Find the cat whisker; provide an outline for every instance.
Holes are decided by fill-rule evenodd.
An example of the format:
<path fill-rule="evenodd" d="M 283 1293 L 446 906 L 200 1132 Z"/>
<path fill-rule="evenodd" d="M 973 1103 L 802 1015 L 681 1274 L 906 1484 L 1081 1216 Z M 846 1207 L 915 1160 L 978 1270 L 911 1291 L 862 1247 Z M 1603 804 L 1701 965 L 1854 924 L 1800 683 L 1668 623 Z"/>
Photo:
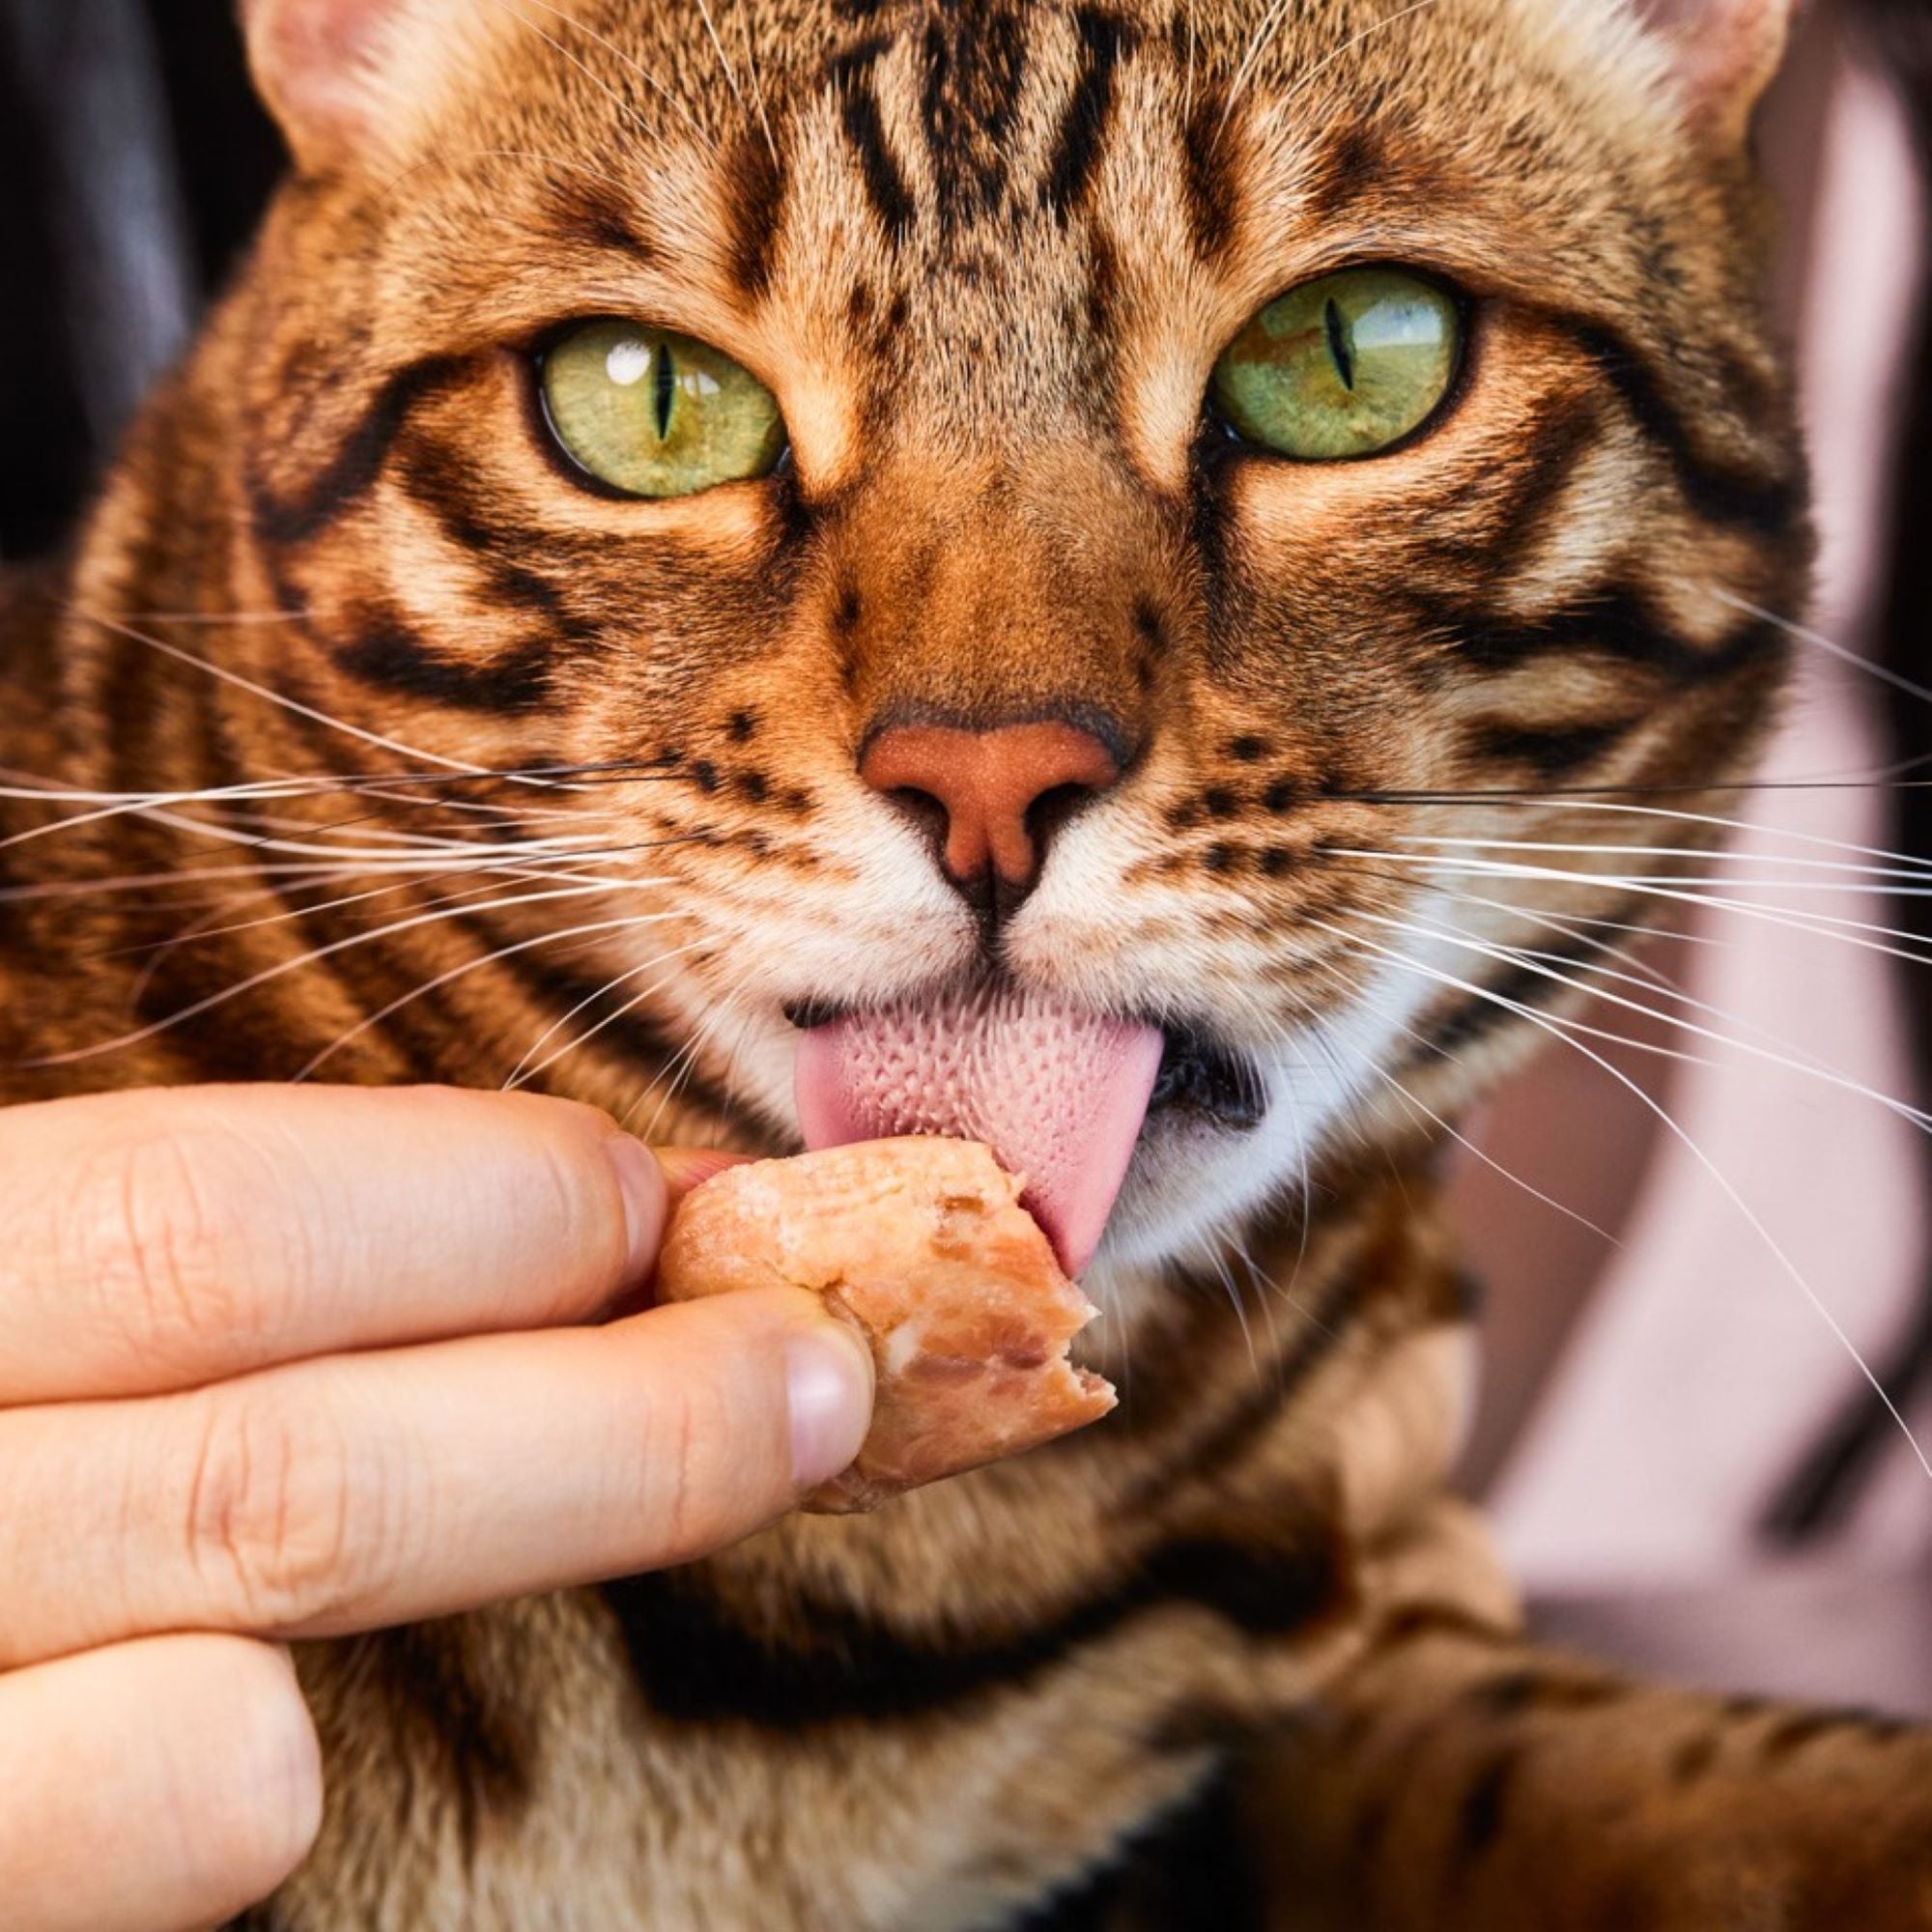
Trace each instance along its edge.
<path fill-rule="evenodd" d="M 168 952 L 187 944 L 268 929 L 277 925 L 345 911 L 380 898 L 410 893 L 450 875 L 445 871 L 414 876 L 310 905 L 285 905 L 281 912 L 215 927 L 198 926 L 168 940 L 114 950 L 97 956 L 110 958 Z M 518 883 L 575 883 L 562 877 L 536 873 L 522 867 L 504 867 L 502 877 L 494 876 L 479 885 L 420 900 L 418 909 L 427 910 L 475 899 L 499 890 L 504 877 Z M 271 888 L 248 895 L 231 896 L 220 903 L 233 906 L 263 898 L 281 898 L 279 890 Z"/>
<path fill-rule="evenodd" d="M 1365 42 L 1439 4 L 1441 0 L 1417 0 L 1398 13 L 1373 24 L 1340 43 L 1296 79 L 1282 95 L 1277 109 L 1284 114 L 1295 98 L 1327 70 Z M 1231 85 L 1220 127 L 1224 128 L 1236 99 L 1281 26 L 1288 10 L 1288 0 L 1277 0 L 1256 33 Z"/>
<path fill-rule="evenodd" d="M 562 60 L 581 73 L 617 107 L 621 115 L 651 143 L 656 144 L 661 138 L 657 125 L 642 113 L 635 104 L 554 35 L 521 12 L 514 0 L 493 0 L 495 4 L 533 34 Z M 526 4 L 540 7 L 544 12 L 554 14 L 568 26 L 579 29 L 594 40 L 600 38 L 570 16 L 561 14 L 543 0 L 526 0 Z"/>
<path fill-rule="evenodd" d="M 736 0 L 736 13 L 749 78 L 752 84 L 754 102 L 769 153 L 775 168 L 781 165 L 779 152 L 770 120 L 764 84 L 757 61 L 755 44 L 747 0 Z"/>
<path fill-rule="evenodd" d="M 1811 936 L 1834 939 L 1916 965 L 1932 965 L 1932 955 L 1914 949 L 1925 943 L 1920 935 L 1873 923 L 1816 911 L 1803 911 L 1725 896 L 1713 888 L 1734 882 L 1661 881 L 1627 875 L 1563 869 L 1468 858 L 1448 861 L 1417 855 L 1366 851 L 1341 852 L 1337 855 L 1412 867 L 1420 875 L 1432 878 L 1464 879 L 1470 877 L 1592 888 L 1605 892 L 1723 911 Z M 1755 882 L 1760 890 L 1776 889 L 1766 882 Z"/>
<path fill-rule="evenodd" d="M 1932 689 L 1836 641 L 1819 632 L 1720 587 L 1712 586 L 1711 593 L 1717 601 L 1759 620 L 1770 623 L 1787 635 L 1875 680 L 1924 702 L 1932 703 Z"/>
<path fill-rule="evenodd" d="M 646 1141 L 654 1139 L 664 1115 L 696 1071 L 697 1056 L 718 1032 L 726 1017 L 742 1000 L 746 983 L 743 979 L 708 1009 L 704 1018 L 665 1069 L 646 1087 L 625 1118 L 634 1118 L 651 1093 L 661 1086 L 665 1089 L 652 1115 L 640 1133 Z"/>
<path fill-rule="evenodd" d="M 1803 1074 L 1879 1105 L 1922 1131 L 1932 1131 L 1932 1113 L 1892 1097 L 1789 1047 L 1789 1041 L 1767 1045 L 1719 1033 L 1690 1018 L 1610 990 L 1604 981 L 1641 984 L 1634 977 L 1591 962 L 1580 963 L 1537 951 L 1491 943 L 1448 927 L 1366 914 L 1371 922 L 1415 938 L 1425 938 L 1530 973 L 1562 986 L 1787 1071 Z M 1681 992 L 1673 996 L 1681 1005 L 1734 1025 L 1733 1017 Z M 1623 1043 L 1659 1052 L 1666 1051 L 1654 1043 L 1627 1040 Z M 1593 1033 L 1600 1031 L 1571 1017 L 1561 1022 Z"/>
<path fill-rule="evenodd" d="M 1806 870 L 1840 874 L 1829 886 L 1877 881 L 1889 882 L 1901 879 L 1921 880 L 1932 888 L 1932 865 L 1917 863 L 1879 866 L 1840 859 L 1814 859 L 1786 854 L 1723 848 L 1501 838 L 1415 833 L 1391 835 L 1392 843 L 1435 850 L 1523 851 L 1553 854 L 1560 857 L 1623 856 L 1661 859 L 1680 858 L 1743 867 L 1779 865 Z"/>
<path fill-rule="evenodd" d="M 1398 950 L 1356 936 L 1351 940 L 1397 967 L 1491 1004 L 1528 1022 L 1552 1038 L 1563 1040 L 1629 1092 L 1691 1156 L 1717 1185 L 1843 1348 L 1898 1429 L 1925 1476 L 1932 1480 L 1932 1464 L 1916 1433 L 1847 1331 L 1736 1187 L 1673 1115 L 1628 1075 L 1566 1028 L 1533 1008 L 1418 960 Z M 1350 941 L 1351 936 L 1340 928 L 1330 928 L 1339 937 Z"/>
<path fill-rule="evenodd" d="M 659 954 L 608 980 L 554 1022 L 535 1041 L 503 1083 L 503 1091 L 516 1092 L 538 1079 L 554 1065 L 634 1012 L 663 989 L 666 980 L 663 977 L 541 1060 L 537 1058 L 547 1044 L 582 1014 L 628 983 L 703 947 L 701 939 Z"/>
<path fill-rule="evenodd" d="M 109 1040 L 25 1062 L 26 1066 L 43 1069 L 73 1065 L 125 1050 L 200 1017 L 240 997 L 298 970 L 307 969 L 349 950 L 458 917 L 467 907 L 416 914 L 370 932 L 347 936 L 257 972 L 218 993 L 210 995 L 160 1020 Z M 492 903 L 495 910 L 608 893 L 612 888 L 602 884 L 550 889 L 540 893 L 520 895 Z"/>
<path fill-rule="evenodd" d="M 221 665 L 215 664 L 105 613 L 85 610 L 76 605 L 68 607 L 71 615 L 130 641 L 137 642 L 268 703 L 382 750 L 411 758 L 414 762 L 480 777 L 481 768 L 461 760 L 446 758 L 357 725 L 277 692 Z"/>
<path fill-rule="evenodd" d="M 658 914 L 635 914 L 549 931 L 497 949 L 452 967 L 416 986 L 358 1022 L 317 1054 L 293 1077 L 298 1084 L 310 1079 L 336 1055 L 411 1006 L 473 972 L 543 947 L 573 941 L 588 942 L 600 936 L 653 923 L 671 915 Z"/>
<path fill-rule="evenodd" d="M 1396 1074 L 1373 1059 L 1363 1064 L 1397 1095 L 1398 1100 L 1462 1148 L 1469 1155 L 1516 1188 L 1593 1235 L 1614 1250 L 1624 1245 L 1617 1237 L 1576 1209 L 1559 1201 L 1496 1159 L 1413 1093 Z M 1426 1044 L 1426 1035 L 1407 1021 L 1389 1014 L 1400 1031 L 1418 1044 Z M 1325 1022 L 1303 1003 L 1310 1030 L 1325 1035 Z"/>
<path fill-rule="evenodd" d="M 696 4 L 718 60 L 719 68 L 724 78 L 728 89 L 741 110 L 747 105 L 735 71 L 724 47 L 707 0 L 696 0 Z M 771 156 L 776 163 L 777 156 L 775 146 Z M 771 132 L 767 128 L 766 131 L 768 140 Z"/>
<path fill-rule="evenodd" d="M 1250 1358 L 1251 1370 L 1256 1379 L 1260 1380 L 1263 1374 L 1262 1359 L 1256 1346 L 1244 1299 L 1234 1281 L 1223 1255 L 1208 1236 L 1196 1236 L 1191 1245 L 1213 1271 L 1235 1316 Z M 1271 1359 L 1271 1364 L 1279 1373 L 1280 1363 Z"/>
<path fill-rule="evenodd" d="M 547 0 L 523 0 L 523 4 L 536 6 L 567 27 L 596 43 L 653 89 L 665 103 L 683 118 L 693 134 L 702 141 L 705 132 L 686 103 L 639 60 L 574 15 L 561 11 Z"/>

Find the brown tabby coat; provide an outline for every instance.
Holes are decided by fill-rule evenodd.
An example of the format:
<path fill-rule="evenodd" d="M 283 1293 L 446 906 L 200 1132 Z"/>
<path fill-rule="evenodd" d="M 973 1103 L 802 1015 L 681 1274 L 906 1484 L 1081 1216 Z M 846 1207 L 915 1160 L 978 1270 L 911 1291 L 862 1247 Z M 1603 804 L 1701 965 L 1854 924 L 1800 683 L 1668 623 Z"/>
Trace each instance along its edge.
<path fill-rule="evenodd" d="M 301 0 L 263 1 L 255 55 L 305 163 L 190 364 L 150 408 L 69 568 L 8 593 L 3 764 L 88 798 L 8 806 L 0 963 L 7 1099 L 190 1079 L 501 1082 L 554 1024 L 538 1080 L 674 1140 L 791 1147 L 788 1001 L 889 998 L 997 956 L 1010 974 L 1114 1009 L 1189 1014 L 1264 1056 L 1314 1019 L 1382 1065 L 1328 1083 L 1313 1149 L 1170 1125 L 1099 1276 L 1124 1409 L 1080 1438 L 852 1520 L 799 1520 L 698 1569 L 313 1650 L 304 1670 L 329 1759 L 330 1813 L 315 1858 L 254 1923 L 287 1932 L 606 1932 L 623 1926 L 945 1932 L 972 1927 L 1884 1927 L 1932 1924 L 1932 1746 L 1882 1719 L 1716 1703 L 1527 1653 L 1477 1523 L 1442 1488 L 1460 1432 L 1462 1292 L 1429 1210 L 1432 1141 L 1595 955 L 1590 934 L 1651 904 L 1612 876 L 1670 867 L 1591 848 L 1697 843 L 1694 824 L 1585 797 L 1708 810 L 1760 738 L 1781 668 L 1776 624 L 1805 588 L 1803 471 L 1759 288 L 1764 226 L 1740 136 L 1753 74 L 1670 57 L 1614 0 L 445 0 L 412 42 L 371 44 L 368 86 L 302 102 Z M 1473 344 L 1455 405 L 1429 434 L 1374 462 L 1296 467 L 1229 444 L 1202 417 L 1216 354 L 1280 290 L 1357 260 L 1418 264 L 1467 293 Z M 716 342 L 778 391 L 794 451 L 776 477 L 667 505 L 596 495 L 549 449 L 528 356 L 559 324 L 635 314 Z M 919 833 L 854 773 L 867 727 L 919 706 L 973 721 L 1104 710 L 1133 752 L 1124 782 L 1062 830 L 1033 899 L 988 926 L 945 888 Z M 1467 836 L 1575 844 L 1565 874 L 1431 897 L 1412 839 Z M 1214 1276 L 1232 1265 L 1256 1302 L 1250 1336 Z M 1199 1198 L 1216 1222 L 1162 1246 Z"/>

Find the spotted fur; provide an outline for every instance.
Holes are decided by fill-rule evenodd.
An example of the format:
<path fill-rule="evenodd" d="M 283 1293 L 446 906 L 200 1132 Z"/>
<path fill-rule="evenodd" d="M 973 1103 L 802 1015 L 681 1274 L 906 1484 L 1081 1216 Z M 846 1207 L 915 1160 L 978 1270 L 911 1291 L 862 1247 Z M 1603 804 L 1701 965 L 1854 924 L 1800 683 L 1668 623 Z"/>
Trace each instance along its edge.
<path fill-rule="evenodd" d="M 1766 235 L 1730 66 L 1678 57 L 1617 0 L 722 0 L 644 7 L 630 0 L 320 0 L 358 32 L 387 3 L 410 26 L 367 57 L 415 63 L 366 121 L 301 110 L 292 0 L 259 0 L 256 55 L 303 161 L 197 353 L 145 414 L 69 567 L 7 591 L 5 765 L 100 794 L 207 793 L 298 773 L 339 783 L 107 814 L 1 850 L 0 1027 L 8 1098 L 191 1078 L 499 1081 L 520 1065 L 668 1139 L 792 1148 L 789 1005 L 891 999 L 992 963 L 1077 1001 L 1203 1029 L 1253 1061 L 1260 1122 L 1236 1129 L 1180 1106 L 1153 1118 L 1095 1275 L 1122 1411 L 1083 1437 L 852 1520 L 793 1520 L 709 1565 L 309 1651 L 302 1663 L 331 1772 L 323 1842 L 257 1931 L 661 1928 L 1900 1926 L 1932 1923 L 1925 1740 L 1881 1719 L 1723 1707 L 1522 1651 L 1510 1590 L 1446 1479 L 1462 1428 L 1464 1290 L 1429 1207 L 1434 1142 L 1600 958 L 1602 923 L 1643 919 L 1613 845 L 1695 846 L 1690 821 L 1595 808 L 1662 794 L 1685 814 L 1712 809 L 1763 736 L 1808 563 L 1804 470 L 1761 288 Z M 1458 396 L 1431 431 L 1372 463 L 1296 468 L 1230 441 L 1202 406 L 1215 355 L 1282 288 L 1361 259 L 1418 265 L 1463 292 L 1473 335 Z M 599 495 L 549 449 L 530 366 L 552 329 L 590 314 L 637 315 L 718 343 L 780 394 L 793 451 L 774 478 L 667 505 Z M 971 907 L 940 878 L 925 826 L 857 780 L 867 734 L 906 719 L 978 724 L 1049 716 L 1105 735 L 1126 776 L 1056 827 L 1042 878 L 1023 901 Z M 1504 837 L 1572 845 L 1571 878 L 1433 890 L 1414 840 Z M 450 840 L 447 875 L 382 871 L 401 839 Z M 1710 0 L 1741 35 L 1778 9 Z M 14 803 L 10 831 L 50 827 L 58 807 Z"/>

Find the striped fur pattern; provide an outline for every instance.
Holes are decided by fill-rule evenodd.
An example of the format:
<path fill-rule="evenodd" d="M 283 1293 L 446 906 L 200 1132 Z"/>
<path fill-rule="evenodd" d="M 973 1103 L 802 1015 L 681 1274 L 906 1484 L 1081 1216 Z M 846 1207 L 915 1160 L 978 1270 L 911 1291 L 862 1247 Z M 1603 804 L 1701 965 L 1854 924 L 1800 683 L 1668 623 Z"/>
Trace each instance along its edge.
<path fill-rule="evenodd" d="M 1 850 L 0 1029 L 8 1098 L 185 1078 L 533 1079 L 670 1139 L 792 1148 L 788 1003 L 893 999 L 985 964 L 1078 1001 L 1205 1028 L 1254 1064 L 1263 1118 L 1236 1130 L 1181 1110 L 1152 1119 L 1094 1281 L 1124 1407 L 1101 1429 L 855 1520 L 795 1520 L 707 1566 L 315 1650 L 303 1662 L 331 1770 L 325 1839 L 257 1932 L 586 1932 L 623 1926 L 947 1932 L 1011 1926 L 1833 1926 L 1932 1924 L 1924 1740 L 1875 1719 L 1719 1706 L 1521 1651 L 1510 1589 L 1446 1482 L 1463 1424 L 1465 1294 L 1429 1206 L 1440 1124 L 1524 1045 L 1634 905 L 1616 876 L 1685 867 L 1695 823 L 1614 809 L 1660 786 L 1692 815 L 1743 770 L 1769 719 L 1808 561 L 1803 468 L 1760 288 L 1765 220 L 1735 128 L 1620 0 L 449 0 L 395 7 L 406 24 L 370 57 L 411 64 L 356 136 L 294 116 L 300 169 L 188 367 L 151 406 L 68 568 L 7 592 L 5 765 L 146 804 Z M 1232 443 L 1202 412 L 1218 350 L 1282 288 L 1360 260 L 1414 264 L 1463 292 L 1472 342 L 1454 403 L 1430 433 L 1372 463 L 1295 468 Z M 582 315 L 635 315 L 718 343 L 780 394 L 793 448 L 775 477 L 664 505 L 598 495 L 549 452 L 529 366 L 549 331 Z M 978 919 L 940 880 L 924 838 L 854 772 L 881 718 L 1105 717 L 1127 757 L 1124 782 L 1059 829 L 1039 888 L 1006 920 Z M 1499 836 L 1573 847 L 1569 879 L 1445 885 L 1429 842 Z M 67 809 L 17 803 L 7 829 L 43 830 Z"/>

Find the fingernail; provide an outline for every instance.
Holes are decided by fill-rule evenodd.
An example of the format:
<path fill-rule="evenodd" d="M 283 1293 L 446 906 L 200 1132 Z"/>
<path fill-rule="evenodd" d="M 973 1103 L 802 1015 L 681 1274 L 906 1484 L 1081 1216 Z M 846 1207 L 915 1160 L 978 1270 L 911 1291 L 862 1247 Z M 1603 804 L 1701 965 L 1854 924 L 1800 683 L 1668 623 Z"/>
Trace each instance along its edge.
<path fill-rule="evenodd" d="M 667 1181 L 652 1151 L 628 1134 L 616 1134 L 608 1141 L 609 1154 L 618 1179 L 626 1225 L 627 1256 L 626 1284 L 641 1283 L 655 1265 L 666 1220 Z"/>
<path fill-rule="evenodd" d="M 812 1488 L 846 1470 L 857 1458 L 870 1425 L 873 1397 L 873 1370 L 869 1351 L 857 1333 L 834 1319 L 795 1335 L 787 1343 L 788 1409 L 795 1481 L 800 1489 Z"/>

